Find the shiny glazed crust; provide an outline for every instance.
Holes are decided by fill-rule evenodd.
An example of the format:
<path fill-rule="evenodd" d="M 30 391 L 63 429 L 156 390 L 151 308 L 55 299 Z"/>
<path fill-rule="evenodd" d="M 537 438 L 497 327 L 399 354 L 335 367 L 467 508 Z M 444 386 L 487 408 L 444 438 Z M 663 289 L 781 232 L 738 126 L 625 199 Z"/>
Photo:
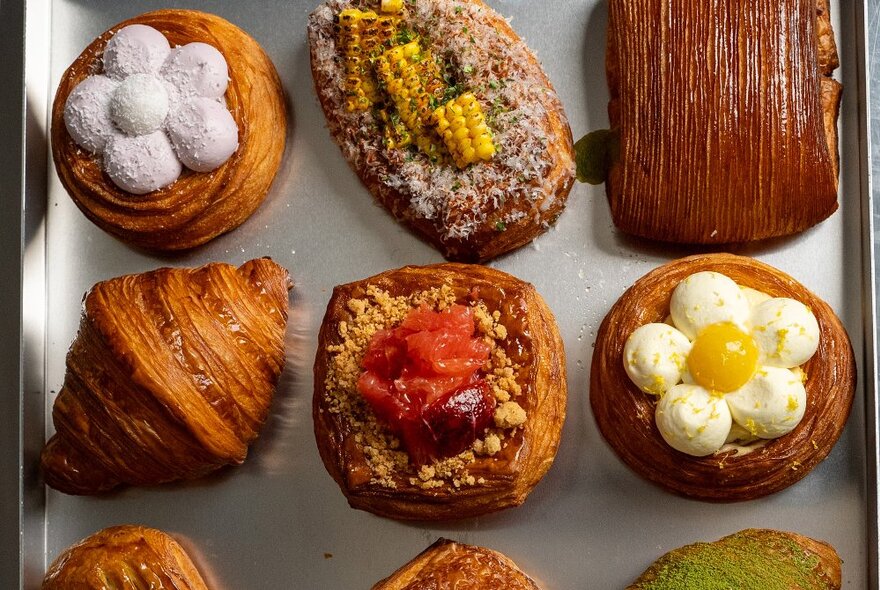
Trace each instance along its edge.
<path fill-rule="evenodd" d="M 413 158 L 407 150 L 386 149 L 372 113 L 349 113 L 345 111 L 342 67 L 333 31 L 333 16 L 346 7 L 376 8 L 377 3 L 354 0 L 330 0 L 316 9 L 310 17 L 309 30 L 311 65 L 316 89 L 332 136 L 370 193 L 395 217 L 451 260 L 485 261 L 526 244 L 547 229 L 563 211 L 575 174 L 571 131 L 561 103 L 540 64 L 504 18 L 480 0 L 421 0 L 417 3 L 407 3 L 408 9 L 419 12 L 408 17 L 407 25 L 429 40 L 433 52 L 452 60 L 467 88 L 476 89 L 484 110 L 495 101 L 513 100 L 525 107 L 509 111 L 497 120 L 512 120 L 519 113 L 529 113 L 507 127 L 509 135 L 526 134 L 525 144 L 546 137 L 545 145 L 533 153 L 540 173 L 529 179 L 504 162 L 511 154 L 503 148 L 491 161 L 474 164 L 462 172 L 450 164 L 448 174 L 431 175 L 431 164 L 420 153 Z M 487 46 L 492 53 L 505 56 L 492 65 L 487 55 L 479 55 L 476 46 Z M 468 37 L 477 39 L 462 48 L 454 44 Z M 474 71 L 464 71 L 457 60 L 466 61 Z M 504 137 L 495 127 L 496 139 Z"/>
<path fill-rule="evenodd" d="M 830 77 L 839 64 L 826 0 L 761 0 L 710 5 L 696 0 L 669 9 L 666 0 L 611 0 L 609 7 L 607 74 L 610 92 L 609 119 L 617 140 L 606 189 L 614 223 L 624 232 L 668 242 L 715 244 L 750 241 L 801 232 L 827 218 L 837 209 L 837 116 L 842 86 Z"/>
<path fill-rule="evenodd" d="M 482 547 L 462 544 L 442 538 L 399 569 L 390 576 L 374 585 L 371 590 L 540 590 L 533 580 L 521 571 L 514 562 L 502 554 Z"/>
<path fill-rule="evenodd" d="M 419 520 L 445 520 L 476 516 L 521 504 L 551 466 L 558 447 L 566 406 L 566 382 L 564 348 L 553 315 L 533 286 L 503 272 L 482 266 L 447 263 L 423 267 L 409 266 L 335 288 L 321 327 L 315 364 L 315 384 L 313 412 L 316 441 L 326 468 L 340 486 L 351 506 L 391 518 Z M 489 308 L 500 312 L 500 323 L 507 328 L 507 338 L 499 345 L 522 366 L 517 378 L 523 392 L 517 399 L 528 415 L 525 424 L 506 440 L 498 454 L 477 459 L 468 469 L 469 474 L 484 481 L 458 488 L 448 481 L 439 487 L 424 489 L 409 482 L 415 470 L 395 474 L 396 488 L 390 489 L 375 482 L 362 445 L 356 441 L 357 431 L 351 421 L 341 414 L 329 411 L 325 385 L 330 357 L 327 346 L 340 342 L 339 323 L 351 320 L 352 314 L 346 304 L 353 298 L 362 297 L 368 285 L 377 286 L 393 296 L 406 295 L 445 284 L 452 287 L 458 304 L 483 301 Z"/>
<path fill-rule="evenodd" d="M 655 562 L 631 585 L 625 590 L 640 590 L 659 587 L 654 582 L 663 571 L 683 561 L 693 562 L 700 561 L 693 556 L 708 545 L 713 545 L 722 552 L 734 567 L 741 566 L 748 557 L 742 549 L 744 545 L 762 548 L 762 561 L 776 566 L 793 563 L 805 564 L 815 559 L 815 566 L 808 572 L 801 572 L 806 578 L 804 586 L 795 580 L 790 580 L 786 590 L 841 590 L 841 561 L 837 553 L 831 545 L 794 533 L 765 529 L 747 529 L 711 543 L 698 543 L 670 551 Z M 766 590 L 759 582 L 750 585 L 743 579 L 741 590 Z"/>
<path fill-rule="evenodd" d="M 258 43 L 245 32 L 220 17 L 192 10 L 161 10 L 144 14 L 116 25 L 93 41 L 64 73 L 55 96 L 52 112 L 52 152 L 59 178 L 73 200 L 88 218 L 101 228 L 124 241 L 145 248 L 169 251 L 195 247 L 239 226 L 256 210 L 267 194 L 280 164 L 286 137 L 286 113 L 281 83 L 273 64 Z M 123 192 L 103 172 L 101 159 L 78 147 L 67 131 L 63 119 L 64 105 L 71 91 L 85 78 L 100 71 L 104 46 L 119 28 L 136 23 L 149 25 L 164 34 L 173 47 L 196 41 L 207 43 L 220 50 L 227 62 L 230 78 L 225 100 L 239 130 L 239 147 L 230 159 L 212 172 L 200 173 L 185 170 L 177 181 L 165 188 L 140 196 Z"/>
<path fill-rule="evenodd" d="M 86 295 L 79 331 L 68 353 L 65 381 L 51 412 L 56 431 L 40 456 L 45 483 L 63 492 L 73 494 L 95 494 L 123 485 L 148 485 L 199 477 L 228 464 L 241 464 L 264 423 L 284 361 L 284 335 L 288 312 L 287 290 L 292 286 L 287 271 L 268 259 L 256 259 L 238 267 L 216 263 L 193 269 L 159 269 L 151 272 L 125 276 L 98 283 Z"/>
<path fill-rule="evenodd" d="M 672 492 L 703 500 L 723 502 L 749 500 L 777 492 L 800 480 L 827 455 L 841 434 L 852 405 L 856 378 L 856 366 L 849 338 L 841 322 L 827 304 L 785 273 L 753 259 L 729 254 L 708 254 L 683 258 L 657 268 L 640 279 L 622 295 L 605 318 L 598 332 L 592 363 L 590 386 L 590 402 L 599 429 L 618 456 L 639 475 Z M 775 297 L 789 297 L 807 305 L 817 318 L 821 330 L 818 352 L 802 367 L 806 374 L 807 405 L 803 419 L 793 431 L 747 454 L 726 451 L 705 457 L 693 457 L 675 450 L 664 442 L 655 424 L 655 400 L 631 382 L 624 369 L 623 352 L 626 341 L 635 328 L 651 322 L 663 322 L 668 315 L 671 295 L 678 283 L 693 273 L 707 270 L 721 272 L 742 286 L 750 287 Z"/>
<path fill-rule="evenodd" d="M 153 590 L 207 590 L 207 587 L 195 566 L 182 547 L 169 535 L 159 530 L 138 526 L 124 525 L 101 530 L 66 550 L 55 560 L 46 573 L 42 585 L 42 590 L 67 590 L 77 588 L 149 588 Z"/>

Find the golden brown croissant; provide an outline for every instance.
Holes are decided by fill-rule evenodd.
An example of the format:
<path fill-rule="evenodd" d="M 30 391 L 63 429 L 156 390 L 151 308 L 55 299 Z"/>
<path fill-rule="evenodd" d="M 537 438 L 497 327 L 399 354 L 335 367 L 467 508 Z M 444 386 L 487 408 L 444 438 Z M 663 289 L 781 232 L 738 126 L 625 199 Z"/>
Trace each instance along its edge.
<path fill-rule="evenodd" d="M 155 250 L 180 250 L 200 245 L 240 225 L 256 210 L 266 196 L 280 164 L 286 137 L 286 116 L 283 90 L 274 66 L 259 44 L 244 31 L 220 17 L 193 10 L 159 10 L 119 23 L 95 39 L 70 66 L 61 79 L 52 109 L 52 144 L 54 161 L 61 182 L 84 214 L 101 228 L 126 242 Z M 161 31 L 173 46 L 196 42 L 206 43 L 220 50 L 228 65 L 229 84 L 225 94 L 225 102 L 238 128 L 238 148 L 228 160 L 213 171 L 205 173 L 186 171 L 172 184 L 142 196 L 126 193 L 111 182 L 103 169 L 101 160 L 78 146 L 65 128 L 64 109 L 68 97 L 75 87 L 87 77 L 100 71 L 105 46 L 116 30 L 131 24 L 147 25 Z"/>
<path fill-rule="evenodd" d="M 764 529 L 747 529 L 711 543 L 696 543 L 668 552 L 653 564 L 626 590 L 680 590 L 684 588 L 755 590 L 839 590 L 841 586 L 841 561 L 833 547 L 826 543 L 793 533 Z"/>
<path fill-rule="evenodd" d="M 46 574 L 42 584 L 42 590 L 99 589 L 134 590 L 148 588 L 152 590 L 208 590 L 194 564 L 181 546 L 169 535 L 159 530 L 138 526 L 124 525 L 104 529 L 65 550 L 52 564 Z"/>
<path fill-rule="evenodd" d="M 335 288 L 322 324 L 315 364 L 315 388 L 313 406 L 316 441 L 325 465 L 353 507 L 398 519 L 439 520 L 475 516 L 521 504 L 554 461 L 565 413 L 566 391 L 564 348 L 553 315 L 533 286 L 498 270 L 481 266 L 449 263 L 422 267 L 409 266 Z M 470 431 L 471 437 L 458 454 L 418 461 L 417 447 L 404 445 L 407 432 L 394 432 L 365 400 L 359 388 L 359 379 L 364 377 L 368 347 L 382 329 L 394 329 L 409 321 L 410 314 L 425 307 L 449 313 L 464 306 L 474 317 L 474 336 L 489 346 L 488 358 L 474 375 L 488 384 L 490 408 L 486 415 L 489 427 Z M 419 416 L 434 430 L 433 436 L 442 441 L 445 434 L 458 433 L 453 421 L 433 420 L 429 409 Z"/>
<path fill-rule="evenodd" d="M 801 232 L 830 216 L 837 208 L 837 116 L 841 87 L 830 75 L 839 64 L 826 0 L 766 0 L 707 4 L 699 0 L 669 4 L 667 0 L 611 0 L 606 64 L 610 90 L 609 117 L 615 140 L 606 188 L 614 223 L 625 232 L 658 240 L 687 243 L 725 243 L 755 240 Z"/>
<path fill-rule="evenodd" d="M 664 488 L 683 495 L 709 501 L 737 501 L 753 499 L 782 490 L 803 478 L 829 453 L 841 434 L 851 409 L 855 387 L 856 369 L 852 348 L 846 331 L 830 306 L 785 273 L 751 258 L 727 254 L 692 255 L 669 263 L 646 274 L 619 298 L 600 326 L 593 355 L 590 385 L 590 402 L 599 429 L 617 455 L 639 475 Z M 708 270 L 724 274 L 738 285 L 755 289 L 773 297 L 787 297 L 805 304 L 817 319 L 820 333 L 818 350 L 802 368 L 805 374 L 806 408 L 800 423 L 791 432 L 744 453 L 739 449 L 723 449 L 708 456 L 694 457 L 675 450 L 664 441 L 655 423 L 655 398 L 639 389 L 629 378 L 624 367 L 624 347 L 629 336 L 639 327 L 652 322 L 663 322 L 670 312 L 670 299 L 675 286 L 694 273 Z"/>
<path fill-rule="evenodd" d="M 542 233 L 561 215 L 574 180 L 574 160 L 571 132 L 563 106 L 537 59 L 503 17 L 481 0 L 427 0 L 406 4 L 402 12 L 389 17 L 400 18 L 396 35 L 379 50 L 417 38 L 426 56 L 419 64 L 442 60 L 444 79 L 426 80 L 425 87 L 433 96 L 419 96 L 427 103 L 417 108 L 434 110 L 455 95 L 472 92 L 484 111 L 498 153 L 486 161 L 479 161 L 461 169 L 450 161 L 415 148 L 422 138 L 443 150 L 439 137 L 434 141 L 428 124 L 407 142 L 394 140 L 399 128 L 407 138 L 411 133 L 399 123 L 406 115 L 386 105 L 381 109 L 348 110 L 352 92 L 347 88 L 349 53 L 338 35 L 338 13 L 354 7 L 379 12 L 378 3 L 353 0 L 327 0 L 311 14 L 308 27 L 312 71 L 316 88 L 331 134 L 347 160 L 374 198 L 399 220 L 451 260 L 484 261 L 524 245 Z"/>
<path fill-rule="evenodd" d="M 500 553 L 483 547 L 462 544 L 442 538 L 399 569 L 390 576 L 374 585 L 371 590 L 540 590 L 536 583 L 520 570 L 513 561 Z"/>
<path fill-rule="evenodd" d="M 284 334 L 288 313 L 287 292 L 292 286 L 286 270 L 268 259 L 255 259 L 237 268 L 216 262 L 196 269 L 162 269 L 100 282 L 86 294 L 80 329 L 68 353 L 66 378 L 52 410 L 56 432 L 41 453 L 45 482 L 58 490 L 73 494 L 93 494 L 122 485 L 150 485 L 186 478 L 196 478 L 228 464 L 240 464 L 265 421 L 276 384 L 284 364 Z"/>

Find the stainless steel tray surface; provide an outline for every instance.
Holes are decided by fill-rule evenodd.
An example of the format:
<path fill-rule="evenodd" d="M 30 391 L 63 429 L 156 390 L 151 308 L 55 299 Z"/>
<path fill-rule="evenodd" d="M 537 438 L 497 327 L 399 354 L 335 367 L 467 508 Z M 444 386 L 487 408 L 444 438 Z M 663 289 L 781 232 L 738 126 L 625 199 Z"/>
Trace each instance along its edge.
<path fill-rule="evenodd" d="M 876 454 L 876 442 L 867 427 L 873 425 L 873 361 L 866 381 L 864 353 L 872 350 L 873 302 L 870 275 L 870 210 L 866 163 L 865 79 L 859 65 L 866 56 L 860 3 L 831 3 L 843 67 L 837 72 L 845 87 L 841 116 L 840 210 L 824 223 L 796 237 L 736 249 L 785 270 L 830 303 L 848 328 L 859 363 L 860 385 L 849 424 L 831 455 L 800 483 L 767 499 L 731 505 L 708 504 L 675 497 L 641 480 L 618 460 L 598 433 L 588 403 L 589 367 L 597 326 L 623 290 L 650 269 L 693 251 L 629 238 L 613 228 L 603 188 L 577 184 L 557 225 L 533 244 L 490 264 L 535 284 L 556 315 L 565 342 L 570 405 L 555 466 L 522 507 L 485 517 L 447 524 L 406 524 L 351 510 L 319 460 L 311 423 L 312 369 L 319 325 L 333 286 L 407 264 L 438 263 L 442 258 L 377 207 L 331 140 L 312 85 L 305 22 L 318 0 L 187 2 L 187 6 L 216 13 L 243 27 L 265 47 L 282 77 L 291 115 L 286 156 L 269 198 L 242 227 L 194 251 L 174 256 L 159 256 L 126 246 L 98 229 L 81 214 L 61 186 L 47 156 L 47 110 L 62 72 L 94 37 L 117 22 L 162 5 L 155 2 L 58 0 L 27 3 L 28 157 L 25 214 L 23 390 L 22 553 L 23 588 L 38 588 L 46 565 L 70 544 L 106 526 L 132 522 L 165 529 L 183 540 L 213 589 L 368 588 L 442 536 L 503 551 L 548 589 L 623 588 L 663 552 L 694 541 L 714 539 L 750 526 L 794 531 L 831 542 L 844 560 L 844 588 L 868 588 L 876 553 L 876 475 L 865 466 Z M 52 432 L 51 405 L 63 381 L 66 351 L 77 330 L 83 293 L 98 280 L 166 265 L 189 266 L 218 260 L 236 264 L 266 255 L 290 269 L 295 283 L 287 339 L 287 364 L 266 426 L 244 465 L 198 481 L 144 489 L 129 489 L 103 497 L 72 497 L 43 488 L 36 470 L 40 445 Z M 604 54 L 607 2 L 599 0 L 490 0 L 538 55 L 564 103 L 575 137 L 607 125 Z"/>

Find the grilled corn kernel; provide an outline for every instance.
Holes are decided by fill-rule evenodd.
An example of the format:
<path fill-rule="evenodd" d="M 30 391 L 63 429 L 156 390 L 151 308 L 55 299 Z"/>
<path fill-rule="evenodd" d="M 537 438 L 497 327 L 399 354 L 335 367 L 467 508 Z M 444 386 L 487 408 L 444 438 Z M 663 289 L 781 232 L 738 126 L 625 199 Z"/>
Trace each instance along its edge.
<path fill-rule="evenodd" d="M 397 13 L 401 11 L 403 7 L 403 0 L 381 0 L 380 10 L 385 13 Z"/>
<path fill-rule="evenodd" d="M 478 161 L 491 159 L 496 151 L 491 134 L 485 122 L 485 118 L 480 104 L 472 93 L 465 93 L 433 111 L 433 120 L 435 128 L 442 138 L 446 147 L 458 167 L 463 168 Z"/>
<path fill-rule="evenodd" d="M 374 11 L 362 11 L 358 9 L 347 9 L 339 12 L 337 29 L 340 51 L 344 58 L 346 101 L 346 109 L 350 111 L 366 110 L 381 99 L 376 83 L 373 77 L 371 58 L 380 53 L 395 35 L 399 18 L 385 15 L 379 17 Z"/>
<path fill-rule="evenodd" d="M 415 144 L 432 159 L 442 158 L 442 144 L 439 137 L 430 125 L 432 114 L 432 106 L 436 99 L 435 95 L 427 91 L 427 87 L 442 88 L 442 78 L 438 67 L 429 51 L 423 51 L 417 39 L 404 45 L 394 47 L 386 51 L 375 60 L 376 75 L 384 86 L 401 120 L 412 135 Z"/>

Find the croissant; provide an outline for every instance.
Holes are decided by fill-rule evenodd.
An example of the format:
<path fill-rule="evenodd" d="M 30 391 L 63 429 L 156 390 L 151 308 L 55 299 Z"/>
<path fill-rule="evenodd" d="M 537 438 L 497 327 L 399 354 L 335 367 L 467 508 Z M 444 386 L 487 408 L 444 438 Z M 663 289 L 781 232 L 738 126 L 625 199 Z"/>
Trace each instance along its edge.
<path fill-rule="evenodd" d="M 606 190 L 615 226 L 625 232 L 652 239 L 684 243 L 717 244 L 755 240 L 801 232 L 830 216 L 837 208 L 837 119 L 842 86 L 830 77 L 839 63 L 826 0 L 766 0 L 709 4 L 696 0 L 670 5 L 667 0 L 612 0 L 609 5 L 608 41 L 606 63 L 610 97 L 608 109 L 614 140 Z"/>
<path fill-rule="evenodd" d="M 520 570 L 513 561 L 500 553 L 483 547 L 463 544 L 441 538 L 390 576 L 374 585 L 371 590 L 415 590 L 422 589 L 443 590 L 540 590 L 536 583 Z"/>
<path fill-rule="evenodd" d="M 133 589 L 148 588 L 152 590 L 207 590 L 207 587 L 195 566 L 182 547 L 169 535 L 159 530 L 140 526 L 124 525 L 104 529 L 65 550 L 53 563 L 47 571 L 41 586 L 42 590 L 68 590 L 72 588 L 108 589 L 112 588 Z"/>
<path fill-rule="evenodd" d="M 195 247 L 239 226 L 256 210 L 266 196 L 279 167 L 285 146 L 286 112 L 280 79 L 270 59 L 255 40 L 235 25 L 219 17 L 194 10 L 158 10 L 117 24 L 94 40 L 64 73 L 54 99 L 51 128 L 53 160 L 61 182 L 81 211 L 99 227 L 123 241 L 149 249 L 168 251 Z M 100 158 L 79 147 L 65 127 L 64 108 L 70 93 L 87 77 L 100 71 L 105 47 L 112 35 L 121 28 L 133 24 L 149 25 L 162 33 L 173 46 L 196 42 L 206 43 L 218 49 L 228 64 L 228 85 L 225 95 L 225 104 L 238 128 L 238 148 L 229 159 L 211 172 L 186 171 L 171 184 L 142 196 L 125 192 L 109 180 Z"/>
<path fill-rule="evenodd" d="M 325 467 L 340 486 L 351 506 L 396 519 L 438 520 L 471 517 L 521 504 L 553 463 L 559 442 L 566 404 L 565 355 L 553 314 L 533 286 L 501 271 L 481 266 L 448 263 L 421 267 L 409 266 L 335 288 L 321 327 L 316 358 L 313 412 L 316 441 Z M 376 413 L 382 408 L 366 402 L 360 380 L 371 374 L 367 359 L 375 342 L 388 342 L 377 335 L 409 326 L 416 311 L 424 325 L 457 313 L 474 317 L 474 335 L 468 345 L 482 349 L 489 358 L 478 361 L 471 392 L 486 382 L 485 396 L 480 399 L 448 397 L 446 401 L 408 409 L 406 419 L 415 416 L 417 433 L 448 444 L 462 443 L 457 436 L 471 435 L 451 453 L 418 459 L 422 438 L 407 438 L 408 430 L 396 431 Z M 462 362 L 461 358 L 438 359 L 439 351 L 465 347 L 439 338 L 427 348 L 435 366 Z M 379 358 L 396 358 L 395 347 L 380 349 Z M 456 407 L 470 407 L 474 412 L 457 418 Z M 427 435 L 420 430 L 423 423 L 432 430 Z M 407 340 L 423 339 L 427 333 L 420 333 Z M 435 412 L 438 403 L 445 404 L 440 412 Z"/>
<path fill-rule="evenodd" d="M 627 590 L 678 590 L 684 588 L 705 588 L 710 589 L 735 588 L 739 590 L 841 590 L 841 561 L 835 550 L 829 544 L 794 533 L 765 529 L 747 529 L 711 543 L 695 543 L 666 553 L 647 569 Z"/>
<path fill-rule="evenodd" d="M 561 101 L 537 59 L 504 18 L 481 0 L 429 0 L 404 4 L 399 12 L 377 14 L 380 4 L 346 0 L 326 0 L 310 15 L 308 30 L 312 71 L 316 89 L 331 135 L 367 189 L 388 212 L 449 259 L 469 262 L 488 260 L 526 244 L 547 230 L 562 212 L 576 176 L 571 131 Z M 471 138 L 479 127 L 492 144 L 486 159 L 457 160 L 456 143 L 467 140 L 467 129 L 430 122 L 451 105 L 460 112 L 477 104 Z M 379 66 L 351 70 L 361 54 L 377 64 L 400 48 L 415 47 L 419 48 L 412 68 L 398 72 L 378 85 Z M 358 18 L 377 19 L 378 24 L 351 38 L 346 35 L 347 28 L 360 31 Z M 356 9 L 352 23 L 340 23 L 340 14 Z M 455 129 L 455 143 L 441 137 L 441 127 L 451 138 Z M 387 100 L 376 93 L 384 87 L 390 91 Z M 392 89 L 403 82 L 407 85 L 400 93 Z"/>
<path fill-rule="evenodd" d="M 855 360 L 848 335 L 831 307 L 785 273 L 751 258 L 727 254 L 708 254 L 691 256 L 671 262 L 652 271 L 640 279 L 620 297 L 600 325 L 593 356 L 590 383 L 590 402 L 599 430 L 618 456 L 639 475 L 672 492 L 702 500 L 717 501 L 738 501 L 754 499 L 782 490 L 803 478 L 827 456 L 843 430 L 853 402 L 856 374 Z M 624 367 L 624 347 L 629 336 L 639 327 L 652 322 L 662 322 L 668 317 L 672 292 L 680 282 L 694 273 L 708 270 L 723 273 L 741 287 L 749 287 L 773 297 L 787 297 L 801 302 L 811 310 L 818 323 L 820 337 L 817 351 L 802 367 L 805 376 L 806 406 L 801 421 L 791 432 L 747 452 L 734 448 L 724 448 L 708 456 L 696 457 L 678 451 L 666 444 L 655 423 L 655 399 L 638 388 L 629 378 Z"/>
<path fill-rule="evenodd" d="M 216 262 L 194 269 L 162 269 L 100 282 L 86 294 L 79 331 L 68 353 L 65 380 L 51 412 L 56 431 L 41 453 L 45 483 L 67 494 L 95 494 L 123 485 L 152 485 L 174 480 L 196 478 L 229 464 L 241 464 L 266 419 L 273 394 L 284 364 L 284 334 L 288 315 L 287 292 L 292 285 L 286 270 L 268 259 L 255 259 L 237 268 Z"/>

